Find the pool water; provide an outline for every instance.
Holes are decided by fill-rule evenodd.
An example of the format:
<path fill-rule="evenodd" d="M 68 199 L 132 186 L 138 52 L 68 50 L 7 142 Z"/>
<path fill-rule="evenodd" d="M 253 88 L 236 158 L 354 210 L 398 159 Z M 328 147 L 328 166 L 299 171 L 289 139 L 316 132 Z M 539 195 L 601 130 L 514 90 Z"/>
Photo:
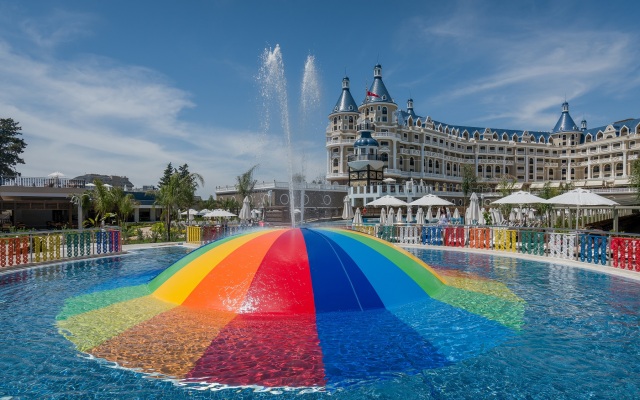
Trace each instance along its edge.
<path fill-rule="evenodd" d="M 179 246 L 137 251 L 120 257 L 81 261 L 0 275 L 0 399 L 47 398 L 275 398 L 341 398 L 352 399 L 375 398 L 403 399 L 424 398 L 450 399 L 471 398 L 542 398 L 546 399 L 603 398 L 619 399 L 640 397 L 640 283 L 561 265 L 489 255 L 425 249 L 411 249 L 413 253 L 444 275 L 467 273 L 492 279 L 504 284 L 525 302 L 524 324 L 519 332 L 484 352 L 454 363 L 444 363 L 438 368 L 419 368 L 409 373 L 395 374 L 318 392 L 306 389 L 225 388 L 214 385 L 188 385 L 120 368 L 116 364 L 82 354 L 57 331 L 56 318 L 68 298 L 86 293 L 147 282 L 189 251 Z M 374 367 L 380 360 L 370 360 Z"/>

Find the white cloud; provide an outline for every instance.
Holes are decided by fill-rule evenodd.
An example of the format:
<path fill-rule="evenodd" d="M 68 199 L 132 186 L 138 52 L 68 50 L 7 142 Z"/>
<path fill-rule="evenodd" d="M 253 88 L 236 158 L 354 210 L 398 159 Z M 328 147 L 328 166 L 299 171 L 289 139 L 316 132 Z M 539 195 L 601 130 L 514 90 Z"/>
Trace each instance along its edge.
<path fill-rule="evenodd" d="M 72 177 L 86 173 L 98 173 L 128 176 L 135 185 L 155 184 L 169 162 L 176 166 L 188 163 L 191 171 L 201 173 L 205 178 L 205 188 L 198 192 L 205 197 L 213 193 L 215 184 L 234 184 L 231 180 L 254 164 L 262 164 L 257 175 L 268 174 L 271 178 L 285 175 L 281 160 L 285 159 L 282 145 L 274 146 L 270 152 L 265 151 L 264 143 L 271 140 L 258 133 L 194 124 L 180 119 L 180 112 L 194 105 L 189 98 L 189 94 L 166 83 L 164 77 L 151 70 L 135 66 L 119 65 L 108 59 L 88 56 L 74 61 L 61 61 L 48 57 L 43 60 L 15 52 L 7 42 L 0 43 L 0 110 L 21 124 L 23 136 L 28 145 L 23 156 L 26 164 L 17 166 L 23 176 L 45 176 L 52 171 L 59 170 Z"/>

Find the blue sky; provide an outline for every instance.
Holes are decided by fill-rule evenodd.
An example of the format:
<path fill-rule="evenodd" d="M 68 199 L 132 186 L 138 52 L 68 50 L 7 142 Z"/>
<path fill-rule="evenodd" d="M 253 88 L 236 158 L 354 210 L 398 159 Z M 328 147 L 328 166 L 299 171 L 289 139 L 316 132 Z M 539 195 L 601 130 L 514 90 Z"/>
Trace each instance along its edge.
<path fill-rule="evenodd" d="M 340 95 L 342 77 L 349 76 L 353 95 L 359 103 L 373 76 L 373 65 L 382 64 L 384 81 L 395 102 L 403 108 L 411 96 L 417 114 L 456 125 L 548 131 L 553 128 L 565 97 L 575 120 L 587 119 L 589 128 L 640 115 L 640 28 L 637 23 L 640 2 L 528 1 L 219 1 L 14 1 L 0 0 L 0 117 L 10 117 L 19 122 L 26 142 L 25 163 L 17 168 L 25 176 L 44 176 L 58 170 L 71 177 L 87 173 L 127 175 L 136 186 L 156 184 L 166 164 L 187 164 L 206 179 L 198 194 L 208 197 L 218 185 L 233 185 L 237 176 L 256 163 L 258 180 L 287 180 L 285 133 L 278 113 L 263 96 L 259 75 L 264 52 L 279 46 L 283 60 L 290 130 L 297 159 L 309 181 L 326 172 L 324 138 L 328 115 Z M 302 118 L 301 89 L 307 57 L 313 56 L 317 100 Z"/>

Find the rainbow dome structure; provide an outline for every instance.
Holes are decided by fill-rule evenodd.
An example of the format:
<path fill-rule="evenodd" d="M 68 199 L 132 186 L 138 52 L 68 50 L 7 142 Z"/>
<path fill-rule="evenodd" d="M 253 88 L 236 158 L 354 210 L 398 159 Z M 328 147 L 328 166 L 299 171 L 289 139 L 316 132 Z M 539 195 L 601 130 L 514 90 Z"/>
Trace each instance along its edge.
<path fill-rule="evenodd" d="M 140 372 L 192 382 L 233 386 L 296 387 L 333 387 L 447 366 L 485 352 L 517 333 L 523 322 L 524 302 L 501 283 L 462 273 L 440 274 L 406 251 L 379 239 L 353 231 L 336 229 L 293 228 L 262 230 L 217 241 L 196 249 L 144 284 L 88 293 L 68 299 L 57 319 L 59 331 L 81 351 Z"/>

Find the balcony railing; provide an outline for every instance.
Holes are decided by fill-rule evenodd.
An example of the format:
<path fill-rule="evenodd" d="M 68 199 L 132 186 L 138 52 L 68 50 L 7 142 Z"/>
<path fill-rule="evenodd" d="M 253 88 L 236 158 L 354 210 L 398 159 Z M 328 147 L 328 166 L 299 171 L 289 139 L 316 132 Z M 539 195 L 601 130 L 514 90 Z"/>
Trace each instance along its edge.
<path fill-rule="evenodd" d="M 45 187 L 68 188 L 85 188 L 86 184 L 85 180 L 81 179 L 71 179 L 59 177 L 60 178 L 40 177 L 0 176 L 0 185 L 3 186 L 32 187 Z"/>

